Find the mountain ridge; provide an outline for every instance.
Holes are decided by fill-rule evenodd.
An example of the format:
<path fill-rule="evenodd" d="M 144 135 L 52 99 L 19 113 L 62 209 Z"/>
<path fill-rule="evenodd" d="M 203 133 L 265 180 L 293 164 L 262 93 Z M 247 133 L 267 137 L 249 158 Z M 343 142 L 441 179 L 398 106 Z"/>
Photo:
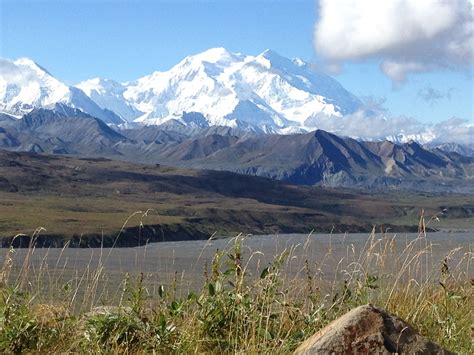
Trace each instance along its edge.
<path fill-rule="evenodd" d="M 465 192 L 474 192 L 474 158 L 443 151 L 439 148 L 427 149 L 415 142 L 400 144 L 389 142 L 363 142 L 350 138 L 342 137 L 320 130 L 303 134 L 287 135 L 263 135 L 227 127 L 195 127 L 191 130 L 180 121 L 163 125 L 116 131 L 101 121 L 78 110 L 64 113 L 37 108 L 20 119 L 0 120 L 0 148 L 15 151 L 28 151 L 67 155 L 111 158 L 121 160 L 199 169 L 222 170 L 270 178 L 295 184 L 370 189 L 394 189 Z"/>
<path fill-rule="evenodd" d="M 119 119 L 145 124 L 161 124 L 185 112 L 200 112 L 210 125 L 238 126 L 239 121 L 255 126 L 269 133 L 279 130 L 293 131 L 296 127 L 313 128 L 318 116 L 340 116 L 353 112 L 362 105 L 360 100 L 343 88 L 335 79 L 313 69 L 301 59 L 288 59 L 271 50 L 267 50 L 256 56 L 232 53 L 223 48 L 212 48 L 206 51 L 186 57 L 167 71 L 157 71 L 132 81 L 121 83 L 108 79 L 94 78 L 70 87 L 56 79 L 45 69 L 29 59 L 24 58 L 9 63 L 21 78 L 15 84 L 3 77 L 4 90 L 0 87 L 0 99 L 3 103 L 3 112 L 21 116 L 36 107 L 50 108 L 57 103 L 63 103 L 82 110 L 111 124 L 122 124 Z"/>
<path fill-rule="evenodd" d="M 119 124 L 125 122 L 112 111 L 100 107 L 81 90 L 75 87 L 68 86 L 57 79 L 49 72 L 44 68 L 29 58 L 21 58 L 15 61 L 8 61 L 8 71 L 4 69 L 0 75 L 0 112 L 14 116 L 18 118 L 30 112 L 36 108 L 42 108 L 55 109 L 57 105 L 65 105 L 70 107 L 79 109 L 110 124 Z"/>
<path fill-rule="evenodd" d="M 214 48 L 185 58 L 168 70 L 155 72 L 132 81 L 120 83 L 110 79 L 96 78 L 84 81 L 74 86 L 69 86 L 56 79 L 45 69 L 30 59 L 22 58 L 14 62 L 2 59 L 0 75 L 0 113 L 12 115 L 18 118 L 36 108 L 43 108 L 64 111 L 66 106 L 79 109 L 111 125 L 129 129 L 149 125 L 175 124 L 178 120 L 186 126 L 222 126 L 268 134 L 300 134 L 319 129 L 365 141 L 389 139 L 397 143 L 403 143 L 413 139 L 421 143 L 436 146 L 450 144 L 446 139 L 446 132 L 450 132 L 455 143 L 462 143 L 469 149 L 457 148 L 459 152 L 472 156 L 474 126 L 460 119 L 453 118 L 432 126 L 420 124 L 410 130 L 395 126 L 382 126 L 379 131 L 359 129 L 368 125 L 372 127 L 387 121 L 386 117 L 377 118 L 379 114 L 367 107 L 333 78 L 315 69 L 313 65 L 297 58 L 293 59 L 286 58 L 271 50 L 267 50 L 255 56 L 229 52 L 223 48 Z"/>

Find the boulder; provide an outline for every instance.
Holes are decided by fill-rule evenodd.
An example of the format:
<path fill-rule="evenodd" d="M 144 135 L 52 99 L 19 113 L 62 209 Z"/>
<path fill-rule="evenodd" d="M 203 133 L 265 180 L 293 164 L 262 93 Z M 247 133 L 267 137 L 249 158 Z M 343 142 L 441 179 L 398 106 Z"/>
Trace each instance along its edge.
<path fill-rule="evenodd" d="M 435 343 L 420 335 L 408 324 L 399 318 L 376 306 L 369 304 L 355 308 L 330 324 L 306 340 L 296 349 L 295 354 L 388 354 L 396 353 L 405 354 L 455 354 L 442 348 Z"/>

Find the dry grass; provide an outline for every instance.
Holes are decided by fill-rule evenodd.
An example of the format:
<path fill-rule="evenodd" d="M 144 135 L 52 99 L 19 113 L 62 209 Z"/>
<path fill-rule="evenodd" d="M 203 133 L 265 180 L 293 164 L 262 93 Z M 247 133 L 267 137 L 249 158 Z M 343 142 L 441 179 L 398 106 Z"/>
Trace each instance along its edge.
<path fill-rule="evenodd" d="M 474 320 L 473 274 L 472 270 L 473 246 L 452 249 L 441 259 L 436 259 L 426 227 L 432 222 L 421 218 L 419 237 L 411 241 L 388 234 L 379 239 L 373 232 L 363 247 L 358 249 L 348 241 L 342 254 L 331 245 L 320 260 L 315 261 L 310 258 L 310 234 L 304 244 L 292 245 L 275 254 L 271 262 L 262 264 L 261 251 L 246 249 L 244 236 L 233 237 L 226 250 L 216 252 L 212 260 L 202 260 L 203 250 L 196 252 L 196 263 L 204 261 L 207 266 L 202 272 L 202 286 L 192 289 L 182 287 L 182 276 L 176 273 L 165 283 L 158 285 L 145 273 L 122 275 L 120 284 L 114 288 L 106 282 L 111 276 L 106 267 L 111 251 L 97 250 L 86 269 L 71 276 L 65 259 L 49 260 L 47 252 L 39 265 L 32 264 L 31 259 L 35 252 L 34 242 L 23 257 L 21 267 L 15 268 L 16 250 L 7 250 L 0 276 L 0 350 L 7 352 L 59 352 L 202 353 L 290 353 L 306 338 L 355 306 L 370 302 L 383 307 L 411 323 L 419 332 L 453 351 L 473 353 L 472 335 Z"/>

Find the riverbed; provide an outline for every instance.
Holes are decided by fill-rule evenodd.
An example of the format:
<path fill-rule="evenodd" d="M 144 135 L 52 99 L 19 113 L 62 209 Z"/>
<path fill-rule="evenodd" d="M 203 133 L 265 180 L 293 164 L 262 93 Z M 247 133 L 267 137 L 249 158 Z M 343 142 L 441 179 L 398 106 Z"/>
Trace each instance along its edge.
<path fill-rule="evenodd" d="M 280 275 L 286 280 L 310 276 L 313 280 L 318 279 L 325 282 L 333 282 L 372 272 L 398 275 L 420 281 L 430 278 L 435 279 L 445 257 L 453 270 L 472 278 L 474 270 L 471 266 L 474 250 L 474 231 L 458 232 L 433 232 L 426 235 L 413 233 L 316 234 L 242 235 L 225 238 L 214 238 L 209 240 L 153 243 L 142 247 L 130 248 L 108 248 L 82 249 L 78 248 L 48 249 L 19 249 L 9 252 L 3 248 L 0 258 L 3 265 L 8 257 L 11 265 L 10 280 L 25 279 L 37 288 L 52 288 L 64 283 L 78 285 L 92 282 L 112 290 L 118 290 L 124 278 L 135 279 L 142 274 L 149 284 L 151 292 L 160 285 L 179 285 L 179 289 L 186 291 L 200 287 L 211 271 L 212 260 L 217 253 L 221 253 L 222 271 L 230 260 L 227 254 L 235 253 L 235 245 L 240 243 L 242 266 L 248 277 L 257 277 L 281 255 Z"/>

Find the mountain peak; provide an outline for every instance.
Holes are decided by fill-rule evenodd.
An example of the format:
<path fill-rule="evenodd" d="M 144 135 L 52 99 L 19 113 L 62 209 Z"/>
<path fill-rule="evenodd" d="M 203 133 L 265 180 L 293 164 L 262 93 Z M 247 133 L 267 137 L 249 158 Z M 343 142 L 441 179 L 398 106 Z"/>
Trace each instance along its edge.
<path fill-rule="evenodd" d="M 13 62 L 17 65 L 23 65 L 34 66 L 34 65 L 38 66 L 38 64 L 33 60 L 27 57 L 21 57 L 16 60 Z"/>
<path fill-rule="evenodd" d="M 269 48 L 256 57 L 257 61 L 263 64 L 268 68 L 272 67 L 283 68 L 290 68 L 298 65 L 293 61 L 281 55 L 275 51 L 270 49 Z"/>
<path fill-rule="evenodd" d="M 215 47 L 211 48 L 200 53 L 203 55 L 211 55 L 222 56 L 226 56 L 231 55 L 230 51 L 223 47 Z"/>
<path fill-rule="evenodd" d="M 294 60 L 286 58 L 275 51 L 268 49 L 257 56 L 233 53 L 221 46 L 187 57 L 167 71 L 160 71 L 127 83 L 120 84 L 112 80 L 96 78 L 84 81 L 72 87 L 62 84 L 53 77 L 29 68 L 38 66 L 31 60 L 20 58 L 18 67 L 25 72 L 25 90 L 20 90 L 22 97 L 10 97 L 19 90 L 9 90 L 8 96 L 0 94 L 0 99 L 13 109 L 16 102 L 25 102 L 23 112 L 39 106 L 47 107 L 58 102 L 64 103 L 112 123 L 120 122 L 101 111 L 108 110 L 123 119 L 148 124 L 160 124 L 181 115 L 183 111 L 200 113 L 210 125 L 236 126 L 236 122 L 269 132 L 284 130 L 299 131 L 317 129 L 320 119 L 351 113 L 358 107 L 359 101 L 332 78 L 312 73 Z M 31 86 L 33 76 L 36 82 Z"/>
<path fill-rule="evenodd" d="M 2 112 L 20 117 L 36 108 L 55 108 L 58 103 L 64 104 L 70 107 L 79 109 L 107 122 L 112 123 L 123 122 L 116 114 L 101 108 L 81 90 L 77 88 L 71 87 L 58 80 L 45 69 L 31 59 L 27 58 L 20 58 L 15 61 L 9 61 L 6 64 L 6 70 L 0 72 L 0 83 L 5 81 L 7 85 L 0 87 L 0 105 Z"/>
<path fill-rule="evenodd" d="M 320 119 L 354 112 L 359 106 L 359 101 L 332 78 L 315 74 L 305 68 L 303 62 L 286 58 L 275 51 L 268 49 L 256 56 L 234 53 L 223 47 L 216 47 L 194 55 L 187 57 L 167 71 L 155 72 L 131 82 L 122 84 L 124 90 L 89 90 L 83 85 L 77 85 L 102 107 L 117 112 L 118 100 L 136 111 L 120 111 L 120 115 L 128 120 L 146 124 L 160 124 L 181 115 L 183 111 L 201 113 L 211 125 L 235 126 L 237 121 L 267 132 L 285 130 L 307 131 L 316 128 Z"/>
<path fill-rule="evenodd" d="M 27 67 L 36 71 L 37 72 L 42 72 L 50 76 L 52 76 L 52 74 L 43 67 L 33 60 L 29 58 L 25 57 L 21 57 L 14 61 L 13 63 L 18 66 L 22 66 Z"/>
<path fill-rule="evenodd" d="M 270 59 L 274 58 L 276 59 L 283 58 L 280 54 L 275 51 L 271 49 L 267 49 L 263 51 L 259 56 L 266 57 L 264 58 Z"/>
<path fill-rule="evenodd" d="M 204 61 L 209 63 L 228 62 L 238 60 L 240 55 L 236 53 L 235 54 L 222 47 L 215 47 L 202 52 L 192 56 L 189 56 L 185 59 L 192 60 Z"/>

